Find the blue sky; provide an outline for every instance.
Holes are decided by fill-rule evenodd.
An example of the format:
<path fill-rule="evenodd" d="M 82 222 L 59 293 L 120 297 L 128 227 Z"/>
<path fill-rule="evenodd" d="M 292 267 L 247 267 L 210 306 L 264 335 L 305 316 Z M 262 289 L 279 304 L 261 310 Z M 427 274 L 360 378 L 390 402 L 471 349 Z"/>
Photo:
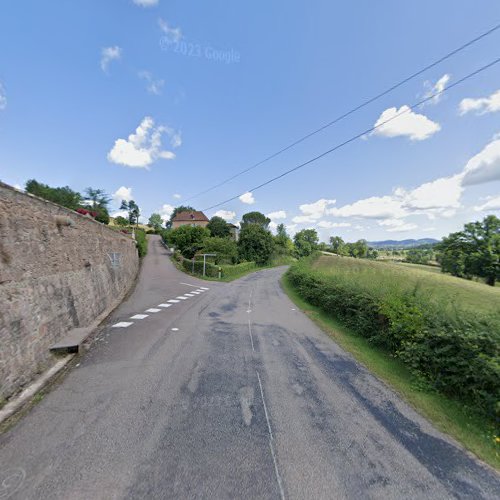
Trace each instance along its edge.
<path fill-rule="evenodd" d="M 30 177 L 52 185 L 68 185 L 77 191 L 91 185 L 116 195 L 115 210 L 121 197 L 133 197 L 141 207 L 144 217 L 155 211 L 167 216 L 172 207 L 264 158 L 497 24 L 500 20 L 500 6 L 497 0 L 388 1 L 245 2 L 152 0 L 3 2 L 0 12 L 0 180 L 22 186 Z M 218 212 L 235 222 L 252 209 L 273 215 L 273 223 L 285 222 L 291 233 L 305 227 L 317 227 L 323 240 L 334 234 L 350 240 L 441 236 L 489 213 L 500 213 L 500 63 L 424 106 L 393 121 L 378 131 L 254 193 L 207 212 L 209 216 Z M 441 88 L 499 57 L 500 30 L 364 109 L 269 162 L 188 203 L 201 210 L 238 194 L 316 155 L 418 101 L 437 84 Z"/>

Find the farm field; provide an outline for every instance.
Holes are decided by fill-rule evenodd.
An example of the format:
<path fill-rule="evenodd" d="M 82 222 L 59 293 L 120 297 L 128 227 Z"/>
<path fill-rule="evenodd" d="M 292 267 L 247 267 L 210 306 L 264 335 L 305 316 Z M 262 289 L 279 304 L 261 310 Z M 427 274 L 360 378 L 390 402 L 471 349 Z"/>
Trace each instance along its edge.
<path fill-rule="evenodd" d="M 350 279 L 356 279 L 357 286 L 384 294 L 390 290 L 408 291 L 412 289 L 416 289 L 431 301 L 450 311 L 457 309 L 468 309 L 489 314 L 500 314 L 500 287 L 491 287 L 479 282 L 466 280 L 441 273 L 439 268 L 414 264 L 363 260 L 347 257 L 329 256 L 323 255 L 313 263 L 312 268 L 319 271 L 326 276 L 336 277 L 343 280 Z"/>

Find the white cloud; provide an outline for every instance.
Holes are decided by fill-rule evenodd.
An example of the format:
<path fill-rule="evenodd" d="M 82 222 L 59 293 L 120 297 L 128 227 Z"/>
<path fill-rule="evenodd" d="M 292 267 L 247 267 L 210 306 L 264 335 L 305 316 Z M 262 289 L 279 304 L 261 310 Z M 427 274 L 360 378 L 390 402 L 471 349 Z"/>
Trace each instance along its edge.
<path fill-rule="evenodd" d="M 160 79 L 154 79 L 153 75 L 148 71 L 140 71 L 138 74 L 139 77 L 147 82 L 146 88 L 149 93 L 156 95 L 161 95 L 164 84 L 164 80 Z"/>
<path fill-rule="evenodd" d="M 469 112 L 475 112 L 480 115 L 483 114 L 500 111 L 500 90 L 498 90 L 488 97 L 480 98 L 466 98 L 461 101 L 459 105 L 459 109 L 461 116 Z"/>
<path fill-rule="evenodd" d="M 436 104 L 440 101 L 443 95 L 442 93 L 446 87 L 451 77 L 449 74 L 445 74 L 433 85 L 429 82 L 425 82 L 425 86 L 428 88 L 428 92 L 426 93 L 424 97 L 430 97 L 434 95 L 434 97 L 428 102 Z"/>
<path fill-rule="evenodd" d="M 247 192 L 239 196 L 239 200 L 243 203 L 248 204 L 254 204 L 255 202 L 255 200 L 253 195 L 251 192 Z"/>
<path fill-rule="evenodd" d="M 339 222 L 334 222 L 322 220 L 317 223 L 317 227 L 330 229 L 331 228 L 341 228 L 350 227 L 352 223 L 343 222 L 337 223 Z"/>
<path fill-rule="evenodd" d="M 157 6 L 159 2 L 159 0 L 133 0 L 133 3 L 139 6 L 144 7 L 148 7 Z"/>
<path fill-rule="evenodd" d="M 145 117 L 134 133 L 129 135 L 127 139 L 117 139 L 113 147 L 107 156 L 109 161 L 118 164 L 124 165 L 129 167 L 146 168 L 158 159 L 175 159 L 175 154 L 170 151 L 162 150 L 162 135 L 166 134 L 170 137 L 172 146 L 175 147 L 177 144 L 173 138 L 176 134 L 173 130 L 168 127 L 162 126 L 155 126 L 154 121 L 151 117 Z"/>
<path fill-rule="evenodd" d="M 180 199 L 181 197 L 181 195 L 177 193 L 175 193 L 174 195 L 173 193 L 173 198 L 176 199 Z"/>
<path fill-rule="evenodd" d="M 169 42 L 179 42 L 182 38 L 182 32 L 179 27 L 175 28 L 169 26 L 168 22 L 160 18 L 158 21 L 160 28 L 163 32 Z"/>
<path fill-rule="evenodd" d="M 214 215 L 222 218 L 226 220 L 227 221 L 231 221 L 235 219 L 236 215 L 237 214 L 233 211 L 223 210 L 218 210 Z"/>
<path fill-rule="evenodd" d="M 267 215 L 268 218 L 272 220 L 274 220 L 285 219 L 287 216 L 286 212 L 284 210 L 280 210 L 278 211 L 272 212 L 268 214 Z"/>
<path fill-rule="evenodd" d="M 122 200 L 129 201 L 133 199 L 132 194 L 132 188 L 130 187 L 120 186 L 122 187 L 118 188 L 112 196 L 114 201 L 117 203 L 121 203 Z"/>
<path fill-rule="evenodd" d="M 7 99 L 5 89 L 1 81 L 0 84 L 0 110 L 2 110 L 6 108 L 7 104 Z"/>
<path fill-rule="evenodd" d="M 174 210 L 173 206 L 169 204 L 163 204 L 161 208 L 158 213 L 161 215 L 163 221 L 166 222 L 169 220 Z"/>
<path fill-rule="evenodd" d="M 483 150 L 469 160 L 463 171 L 464 176 L 463 181 L 464 186 L 480 184 L 500 180 L 500 136 L 496 135 L 494 139 L 483 148 Z"/>
<path fill-rule="evenodd" d="M 340 217 L 353 217 L 378 219 L 391 218 L 401 218 L 410 214 L 403 206 L 401 197 L 388 195 L 380 197 L 376 196 L 359 200 L 351 204 L 345 205 L 339 208 L 332 208 L 328 210 L 328 214 Z"/>
<path fill-rule="evenodd" d="M 326 199 L 322 198 L 313 203 L 300 205 L 299 208 L 303 215 L 295 216 L 292 221 L 299 224 L 313 222 L 319 219 L 328 213 L 328 207 L 336 203 L 336 199 Z"/>
<path fill-rule="evenodd" d="M 182 137 L 180 132 L 178 132 L 173 134 L 171 140 L 171 144 L 173 148 L 177 148 L 181 146 L 182 144 Z"/>
<path fill-rule="evenodd" d="M 276 232 L 278 224 L 276 222 L 272 221 L 269 224 L 269 229 L 274 232 Z"/>
<path fill-rule="evenodd" d="M 108 47 L 102 48 L 101 53 L 101 62 L 100 60 L 101 69 L 105 72 L 107 72 L 108 67 L 111 61 L 120 59 L 122 54 L 122 49 L 116 45 L 112 47 Z"/>
<path fill-rule="evenodd" d="M 413 209 L 420 209 L 424 210 L 429 209 L 456 208 L 460 207 L 460 201 L 463 191 L 461 174 L 450 177 L 439 178 L 433 181 L 425 183 L 414 189 L 408 192 L 401 190 L 397 191 L 404 199 L 404 206 Z"/>
<path fill-rule="evenodd" d="M 411 141 L 420 141 L 428 138 L 441 129 L 440 125 L 426 117 L 425 115 L 416 113 L 404 104 L 399 110 L 395 107 L 386 109 L 379 117 L 374 126 L 377 127 L 371 134 L 387 137 L 407 136 Z"/>
<path fill-rule="evenodd" d="M 111 213 L 110 216 L 113 218 L 115 218 L 119 216 L 123 217 L 128 220 L 129 215 L 127 211 L 123 210 L 122 210 Z"/>
<path fill-rule="evenodd" d="M 473 207 L 475 211 L 500 211 L 500 196 L 494 198 L 490 198 L 484 203 L 481 205 Z"/>

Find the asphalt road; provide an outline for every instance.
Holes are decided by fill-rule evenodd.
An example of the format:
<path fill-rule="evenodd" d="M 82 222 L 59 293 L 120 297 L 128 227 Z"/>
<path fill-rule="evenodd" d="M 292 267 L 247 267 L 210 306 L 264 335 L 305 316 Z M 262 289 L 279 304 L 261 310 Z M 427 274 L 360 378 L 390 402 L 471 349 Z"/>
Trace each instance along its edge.
<path fill-rule="evenodd" d="M 29 499 L 202 498 L 295 498 L 300 499 L 341 498 L 500 498 L 500 480 L 497 474 L 474 459 L 428 423 L 349 356 L 294 307 L 278 285 L 283 269 L 264 270 L 229 284 L 200 281 L 180 273 L 172 265 L 158 239 L 153 239 L 134 294 L 118 308 L 80 363 L 26 417 L 0 437 L 0 498 Z M 129 319 L 136 314 L 149 314 L 144 319 Z M 131 324 L 124 328 L 111 326 L 122 322 Z M 152 307 L 159 312 L 144 312 Z"/>

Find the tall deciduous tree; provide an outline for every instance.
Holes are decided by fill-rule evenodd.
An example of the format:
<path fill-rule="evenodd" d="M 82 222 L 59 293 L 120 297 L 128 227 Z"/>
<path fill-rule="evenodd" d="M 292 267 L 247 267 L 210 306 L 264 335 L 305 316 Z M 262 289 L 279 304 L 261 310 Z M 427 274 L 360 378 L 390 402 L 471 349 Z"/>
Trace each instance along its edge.
<path fill-rule="evenodd" d="M 207 226 L 212 236 L 220 238 L 225 238 L 230 236 L 230 228 L 227 222 L 222 218 L 218 216 L 213 216 L 210 220 Z"/>
<path fill-rule="evenodd" d="M 128 213 L 129 223 L 132 224 L 138 224 L 139 223 L 140 211 L 139 207 L 134 200 L 127 201 L 123 199 L 120 208 L 122 210 L 126 210 Z"/>
<path fill-rule="evenodd" d="M 160 214 L 158 213 L 153 213 L 149 218 L 148 225 L 154 229 L 156 231 L 160 230 L 162 228 L 163 220 Z"/>
<path fill-rule="evenodd" d="M 303 257 L 307 256 L 313 253 L 316 249 L 319 242 L 317 231 L 314 229 L 305 229 L 296 233 L 294 238 L 295 249 L 298 257 Z"/>
<path fill-rule="evenodd" d="M 254 224 L 259 226 L 266 230 L 268 229 L 271 219 L 270 219 L 260 212 L 254 211 L 243 215 L 242 220 L 240 226 L 242 230 L 250 224 Z"/>
<path fill-rule="evenodd" d="M 481 221 L 465 224 L 463 231 L 452 233 L 439 244 L 438 249 L 440 251 L 439 258 L 442 270 L 456 276 L 467 277 L 476 276 L 484 278 L 487 284 L 493 286 L 500 277 L 500 219 L 493 215 L 489 215 Z"/>
<path fill-rule="evenodd" d="M 204 240 L 210 236 L 208 229 L 198 226 L 183 225 L 168 232 L 167 237 L 168 241 L 176 247 L 182 254 L 186 258 L 193 258 L 198 251 L 202 249 Z"/>
<path fill-rule="evenodd" d="M 346 245 L 343 239 L 339 236 L 334 236 L 330 237 L 330 243 L 331 251 L 339 255 L 346 255 Z"/>
<path fill-rule="evenodd" d="M 252 261 L 258 264 L 265 264 L 269 262 L 272 256 L 274 248 L 274 242 L 273 237 L 270 232 L 265 229 L 260 225 L 255 223 L 250 223 L 241 229 L 238 244 L 238 249 L 240 257 L 247 261 Z"/>

